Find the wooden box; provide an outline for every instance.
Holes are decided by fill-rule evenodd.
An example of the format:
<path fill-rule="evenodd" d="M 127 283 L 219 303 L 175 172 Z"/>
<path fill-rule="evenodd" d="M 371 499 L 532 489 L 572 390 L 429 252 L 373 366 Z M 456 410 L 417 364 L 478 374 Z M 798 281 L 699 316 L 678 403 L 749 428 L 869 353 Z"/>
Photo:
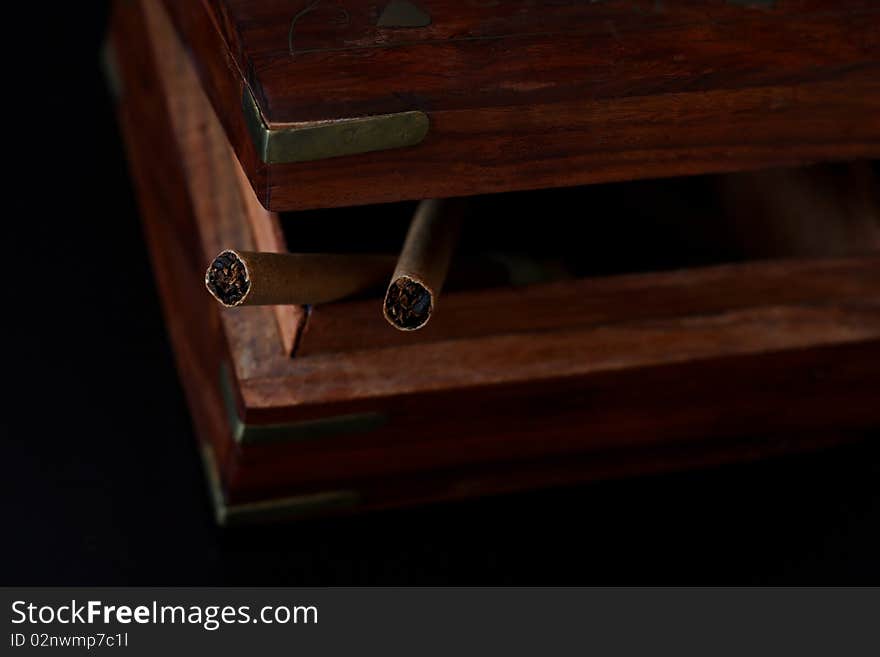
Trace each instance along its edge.
<path fill-rule="evenodd" d="M 845 181 L 817 169 L 638 183 L 637 179 L 733 172 L 880 156 L 880 7 L 868 0 L 522 2 L 468 3 L 447 0 L 277 3 L 264 0 L 141 0 L 117 3 L 108 41 L 107 60 L 167 323 L 223 522 L 341 512 L 443 500 L 759 457 L 856 438 L 880 423 L 880 260 L 872 227 L 876 197 L 870 164 L 854 165 Z M 603 262 L 592 275 L 450 290 L 430 327 L 409 335 L 388 328 L 376 299 L 365 297 L 314 307 L 220 308 L 203 288 L 204 266 L 223 248 L 271 251 L 301 249 L 301 236 L 315 228 L 325 242 L 338 226 L 392 233 L 384 218 L 415 199 L 499 193 L 514 197 L 481 197 L 486 234 L 519 234 L 519 244 L 560 244 L 572 253 Z M 780 229 L 745 258 L 717 249 L 688 248 L 689 240 L 721 245 L 720 234 L 768 212 L 749 229 L 766 238 L 766 224 Z M 740 214 L 699 216 L 693 190 L 713 190 Z M 528 192 L 613 182 L 618 185 Z M 675 260 L 669 239 L 687 258 Z"/>

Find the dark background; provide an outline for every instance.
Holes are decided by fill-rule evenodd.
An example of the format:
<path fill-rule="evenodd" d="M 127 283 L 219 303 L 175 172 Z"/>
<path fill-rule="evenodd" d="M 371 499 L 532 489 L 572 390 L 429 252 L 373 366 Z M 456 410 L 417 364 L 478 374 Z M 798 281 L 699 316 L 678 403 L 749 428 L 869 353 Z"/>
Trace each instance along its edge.
<path fill-rule="evenodd" d="M 7 162 L 3 251 L 4 333 L 1 486 L 0 584 L 236 584 L 273 585 L 385 584 L 812 583 L 879 583 L 880 575 L 880 443 L 875 440 L 830 451 L 746 465 L 400 511 L 274 527 L 221 531 L 214 526 L 194 437 L 162 321 L 112 108 L 98 68 L 98 49 L 105 26 L 106 6 L 94 2 L 39 4 L 39 15 L 7 19 L 8 42 L 16 55 L 5 60 L 8 69 L 4 145 Z"/>

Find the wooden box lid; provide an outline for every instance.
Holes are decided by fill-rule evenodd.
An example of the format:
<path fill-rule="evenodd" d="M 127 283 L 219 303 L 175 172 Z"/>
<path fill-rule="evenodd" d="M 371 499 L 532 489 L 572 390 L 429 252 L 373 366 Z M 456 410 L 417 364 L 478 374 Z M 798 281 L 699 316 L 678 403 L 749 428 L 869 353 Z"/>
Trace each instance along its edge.
<path fill-rule="evenodd" d="M 660 176 L 692 174 L 880 155 L 880 6 L 873 0 L 505 0 L 471 3 L 460 0 L 301 0 L 292 3 L 261 0 L 166 0 L 166 7 L 193 55 L 209 97 L 261 202 L 274 211 L 472 194 Z"/>

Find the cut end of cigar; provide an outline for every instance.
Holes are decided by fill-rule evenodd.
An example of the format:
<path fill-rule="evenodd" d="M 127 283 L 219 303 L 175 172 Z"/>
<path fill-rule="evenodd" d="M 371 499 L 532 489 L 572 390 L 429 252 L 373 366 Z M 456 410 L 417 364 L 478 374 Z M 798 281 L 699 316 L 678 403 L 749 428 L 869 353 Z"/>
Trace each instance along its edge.
<path fill-rule="evenodd" d="M 408 277 L 400 277 L 392 282 L 386 294 L 384 308 L 385 317 L 392 325 L 401 330 L 415 330 L 424 326 L 430 318 L 433 308 L 433 294 L 420 282 Z"/>
<path fill-rule="evenodd" d="M 227 307 L 234 307 L 240 305 L 247 296 L 250 289 L 250 282 L 246 266 L 241 257 L 235 251 L 227 250 L 219 253 L 208 267 L 205 278 L 205 283 L 208 290 L 221 304 Z"/>

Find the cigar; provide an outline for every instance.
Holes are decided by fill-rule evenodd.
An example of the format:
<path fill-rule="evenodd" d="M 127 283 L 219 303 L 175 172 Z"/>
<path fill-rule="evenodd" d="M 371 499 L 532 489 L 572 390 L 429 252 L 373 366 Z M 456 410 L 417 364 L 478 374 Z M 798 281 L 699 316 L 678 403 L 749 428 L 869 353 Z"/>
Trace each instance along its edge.
<path fill-rule="evenodd" d="M 461 201 L 446 201 L 431 198 L 420 203 L 412 220 L 400 255 L 383 303 L 383 313 L 387 321 L 397 329 L 405 331 L 420 329 L 426 325 L 434 312 L 436 301 L 445 280 L 461 224 Z"/>
<path fill-rule="evenodd" d="M 310 305 L 331 302 L 381 285 L 395 265 L 395 257 L 390 255 L 334 254 L 297 254 L 224 250 L 213 259 L 206 272 L 205 283 L 208 290 L 225 308 L 246 305 Z"/>

